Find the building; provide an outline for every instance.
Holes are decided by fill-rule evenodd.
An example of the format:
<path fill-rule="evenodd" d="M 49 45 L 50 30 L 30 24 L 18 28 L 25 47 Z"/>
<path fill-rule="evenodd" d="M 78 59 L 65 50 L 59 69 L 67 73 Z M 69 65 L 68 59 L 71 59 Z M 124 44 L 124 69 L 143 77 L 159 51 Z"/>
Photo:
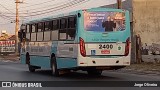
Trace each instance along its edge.
<path fill-rule="evenodd" d="M 160 32 L 160 10 L 159 3 L 160 5 L 160 0 L 133 0 L 133 13 L 134 19 L 133 17 L 134 25 L 134 32 L 135 34 L 139 34 L 141 37 L 142 44 L 147 43 L 149 45 L 151 45 L 153 43 L 160 44 L 160 40 L 159 36 Z"/>
<path fill-rule="evenodd" d="M 0 37 L 0 55 L 6 55 L 12 53 L 16 52 L 15 51 L 15 39 L 16 39 L 15 35 L 10 35 L 6 33 L 8 32 L 2 32 L 1 36 Z"/>
<path fill-rule="evenodd" d="M 130 12 L 131 22 L 131 26 L 133 26 L 133 35 L 140 35 L 143 46 L 146 42 L 149 45 L 153 44 L 151 43 L 160 44 L 160 40 L 159 36 L 160 32 L 160 17 L 159 19 L 160 12 L 160 8 L 159 6 L 160 0 L 125 0 L 122 4 L 122 8 L 125 9 L 129 10 Z M 115 4 L 111 5 L 104 6 L 102 7 L 117 8 L 117 4 Z"/>
<path fill-rule="evenodd" d="M 15 38 L 15 35 L 10 35 L 5 31 L 7 30 L 2 30 L 0 38 L 0 41 L 9 40 L 15 40 L 16 36 Z"/>

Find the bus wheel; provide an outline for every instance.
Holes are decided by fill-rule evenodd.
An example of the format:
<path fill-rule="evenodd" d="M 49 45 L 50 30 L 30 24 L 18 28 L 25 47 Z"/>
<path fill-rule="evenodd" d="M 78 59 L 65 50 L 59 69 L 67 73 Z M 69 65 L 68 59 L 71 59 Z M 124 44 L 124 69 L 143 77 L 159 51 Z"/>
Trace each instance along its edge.
<path fill-rule="evenodd" d="M 52 57 L 51 67 L 52 69 L 52 74 L 55 76 L 59 76 L 59 69 L 57 69 L 56 57 Z"/>
<path fill-rule="evenodd" d="M 33 66 L 29 65 L 28 66 L 30 72 L 35 72 L 35 68 Z"/>
<path fill-rule="evenodd" d="M 35 70 L 34 66 L 31 66 L 30 63 L 30 57 L 29 53 L 27 53 L 26 58 L 26 64 L 28 64 L 29 71 L 31 72 L 35 72 Z"/>
<path fill-rule="evenodd" d="M 87 70 L 88 74 L 91 75 L 96 75 L 100 76 L 102 74 L 102 70 Z"/>

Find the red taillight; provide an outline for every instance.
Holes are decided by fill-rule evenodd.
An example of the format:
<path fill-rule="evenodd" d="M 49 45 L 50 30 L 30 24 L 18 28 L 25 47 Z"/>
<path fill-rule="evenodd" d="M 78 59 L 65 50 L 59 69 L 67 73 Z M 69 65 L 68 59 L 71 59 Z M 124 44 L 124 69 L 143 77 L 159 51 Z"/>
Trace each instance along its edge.
<path fill-rule="evenodd" d="M 86 55 L 85 45 L 84 41 L 80 36 L 79 40 L 80 38 L 80 52 L 83 57 L 87 56 Z"/>
<path fill-rule="evenodd" d="M 129 54 L 130 42 L 130 38 L 127 38 L 125 47 L 125 51 L 124 55 L 127 56 Z"/>

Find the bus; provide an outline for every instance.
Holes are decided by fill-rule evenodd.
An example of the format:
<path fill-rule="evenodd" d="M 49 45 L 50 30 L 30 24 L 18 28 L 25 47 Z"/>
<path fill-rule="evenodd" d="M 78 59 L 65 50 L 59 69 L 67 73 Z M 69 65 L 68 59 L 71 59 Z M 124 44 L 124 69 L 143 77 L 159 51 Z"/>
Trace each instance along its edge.
<path fill-rule="evenodd" d="M 129 12 L 125 10 L 120 9 L 98 8 L 92 8 L 90 9 L 79 10 L 67 13 L 49 17 L 44 18 L 25 22 L 21 25 L 21 29 L 19 33 L 19 37 L 21 42 L 21 48 L 20 59 L 22 64 L 27 64 L 30 72 L 35 72 L 36 69 L 51 69 L 54 76 L 59 76 L 61 71 L 75 71 L 80 70 L 87 71 L 91 75 L 101 75 L 103 70 L 115 70 L 126 67 L 126 66 L 130 65 L 131 51 L 131 38 L 130 23 Z"/>

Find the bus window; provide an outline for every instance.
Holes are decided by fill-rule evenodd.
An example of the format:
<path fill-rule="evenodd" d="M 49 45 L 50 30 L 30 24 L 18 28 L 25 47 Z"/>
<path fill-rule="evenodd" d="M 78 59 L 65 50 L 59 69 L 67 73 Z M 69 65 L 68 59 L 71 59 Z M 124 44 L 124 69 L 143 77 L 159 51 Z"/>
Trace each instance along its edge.
<path fill-rule="evenodd" d="M 30 25 L 27 25 L 26 30 L 26 41 L 30 41 Z"/>
<path fill-rule="evenodd" d="M 69 17 L 68 23 L 69 21 L 68 28 L 75 28 L 76 26 L 76 17 Z"/>
<path fill-rule="evenodd" d="M 36 32 L 36 24 L 32 24 L 31 27 L 32 25 L 32 31 L 31 29 L 32 34 L 34 32 Z"/>
<path fill-rule="evenodd" d="M 75 38 L 76 30 L 77 29 L 68 29 L 67 34 L 67 36 L 69 40 L 73 40 Z"/>
<path fill-rule="evenodd" d="M 36 31 L 37 27 L 37 24 L 32 24 L 31 27 L 31 41 L 36 41 L 36 33 L 37 29 Z"/>
<path fill-rule="evenodd" d="M 27 25 L 27 33 L 31 32 L 30 31 L 30 25 Z"/>
<path fill-rule="evenodd" d="M 46 23 L 45 21 L 45 26 L 44 37 L 44 41 L 49 41 L 50 39 L 51 34 L 50 30 L 52 29 L 52 21 L 47 21 Z"/>
<path fill-rule="evenodd" d="M 109 11 L 111 12 L 86 12 L 84 15 L 84 28 L 86 31 L 99 32 L 103 32 L 101 33 L 106 32 L 120 31 L 124 31 L 126 28 L 126 21 L 125 17 L 126 17 L 124 12 L 113 12 Z"/>
<path fill-rule="evenodd" d="M 49 21 L 45 22 L 45 31 L 48 31 L 52 29 L 52 21 Z"/>
<path fill-rule="evenodd" d="M 38 32 L 37 35 L 37 41 L 43 41 L 43 32 Z"/>
<path fill-rule="evenodd" d="M 60 20 L 60 24 L 59 37 L 60 40 L 66 40 L 67 38 L 67 28 L 66 30 L 67 26 L 67 20 L 68 19 L 64 18 Z"/>
<path fill-rule="evenodd" d="M 59 30 L 59 39 L 62 40 L 66 40 L 67 38 L 67 30 L 65 29 L 61 29 L 63 30 Z"/>
<path fill-rule="evenodd" d="M 49 41 L 50 39 L 51 34 L 50 31 L 44 31 L 44 41 Z"/>
<path fill-rule="evenodd" d="M 73 40 L 75 38 L 76 30 L 75 26 L 76 28 L 76 18 L 74 17 L 69 17 L 68 20 L 68 30 L 67 28 L 68 32 L 67 30 L 67 36 L 68 38 L 66 39 Z"/>
<path fill-rule="evenodd" d="M 55 30 L 59 29 L 59 20 L 53 20 L 53 30 Z"/>
<path fill-rule="evenodd" d="M 59 26 L 59 20 L 57 19 L 58 20 L 53 20 L 52 26 L 53 24 L 53 31 L 51 31 L 51 40 L 58 40 L 58 31 L 60 27 Z"/>
<path fill-rule="evenodd" d="M 43 30 L 44 24 L 45 23 L 40 22 L 42 23 L 38 23 L 38 28 L 37 37 L 37 41 L 43 41 L 43 32 L 44 28 Z"/>
<path fill-rule="evenodd" d="M 43 31 L 43 27 L 44 27 L 43 23 L 38 23 L 38 32 L 39 32 Z"/>
<path fill-rule="evenodd" d="M 60 20 L 60 29 L 63 29 L 67 27 L 67 20 L 68 19 L 64 18 Z"/>
<path fill-rule="evenodd" d="M 52 40 L 58 40 L 58 30 L 54 30 L 53 32 L 52 30 L 51 36 L 52 34 L 51 39 Z"/>

